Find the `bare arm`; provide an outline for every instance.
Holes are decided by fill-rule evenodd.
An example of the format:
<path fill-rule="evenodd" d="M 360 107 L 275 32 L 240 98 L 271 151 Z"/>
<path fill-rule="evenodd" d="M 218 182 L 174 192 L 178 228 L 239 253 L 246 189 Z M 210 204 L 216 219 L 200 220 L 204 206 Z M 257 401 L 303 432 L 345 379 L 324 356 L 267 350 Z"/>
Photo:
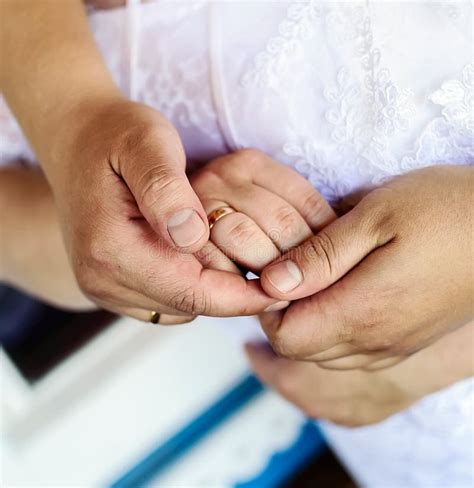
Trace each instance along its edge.
<path fill-rule="evenodd" d="M 96 47 L 88 26 L 83 4 L 80 0 L 1 0 L 0 51 L 0 87 L 48 175 L 51 180 L 59 168 L 55 164 L 60 158 L 54 157 L 58 142 L 62 142 L 81 120 L 67 115 L 83 107 L 92 107 L 122 97 L 111 78 Z"/>
<path fill-rule="evenodd" d="M 95 307 L 80 291 L 69 263 L 60 230 L 59 222 L 51 191 L 43 175 L 38 170 L 18 167 L 0 169 L 0 217 L 1 221 L 0 256 L 0 280 L 21 289 L 57 306 L 75 309 L 90 309 Z"/>

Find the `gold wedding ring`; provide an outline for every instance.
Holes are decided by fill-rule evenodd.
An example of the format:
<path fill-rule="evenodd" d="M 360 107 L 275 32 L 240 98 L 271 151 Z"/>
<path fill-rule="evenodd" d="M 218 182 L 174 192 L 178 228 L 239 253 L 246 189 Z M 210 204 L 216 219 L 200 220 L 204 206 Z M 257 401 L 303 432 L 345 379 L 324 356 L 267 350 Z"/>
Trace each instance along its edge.
<path fill-rule="evenodd" d="M 211 230 L 216 223 L 221 219 L 227 215 L 236 211 L 232 207 L 226 206 L 222 206 L 212 211 L 208 216 L 209 229 Z"/>
<path fill-rule="evenodd" d="M 159 313 L 155 311 L 151 311 L 150 313 L 150 317 L 149 322 L 154 324 L 158 324 L 160 319 L 160 315 Z"/>

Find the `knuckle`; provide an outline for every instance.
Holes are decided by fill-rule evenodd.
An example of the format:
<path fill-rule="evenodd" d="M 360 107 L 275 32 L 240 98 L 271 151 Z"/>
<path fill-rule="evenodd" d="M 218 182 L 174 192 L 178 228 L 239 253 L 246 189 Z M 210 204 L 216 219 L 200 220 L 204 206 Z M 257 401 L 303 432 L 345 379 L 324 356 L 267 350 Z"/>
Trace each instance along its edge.
<path fill-rule="evenodd" d="M 232 154 L 219 157 L 208 163 L 202 171 L 203 175 L 208 178 L 212 175 L 222 184 L 228 181 L 240 181 L 242 178 L 241 172 L 235 163 L 235 154 Z"/>
<path fill-rule="evenodd" d="M 251 245 L 255 238 L 255 226 L 251 220 L 244 217 L 236 223 L 229 231 L 229 234 L 231 241 L 243 246 Z"/>
<path fill-rule="evenodd" d="M 209 308 L 208 300 L 204 294 L 192 287 L 187 287 L 174 295 L 171 300 L 171 307 L 184 313 L 195 316 L 205 314 Z"/>
<path fill-rule="evenodd" d="M 252 148 L 244 148 L 238 150 L 232 154 L 232 164 L 224 167 L 225 170 L 229 170 L 231 175 L 235 175 L 236 172 L 240 173 L 240 179 L 242 179 L 242 173 L 249 175 L 261 164 L 265 157 L 264 153 L 256 149 Z M 245 179 L 249 179 L 248 175 Z"/>
<path fill-rule="evenodd" d="M 316 191 L 312 190 L 303 196 L 302 202 L 302 213 L 305 218 L 312 224 L 318 222 L 321 215 L 328 213 L 327 204 L 320 194 L 316 193 Z"/>
<path fill-rule="evenodd" d="M 173 172 L 165 168 L 154 168 L 142 176 L 139 188 L 141 188 L 139 198 L 139 205 L 145 207 L 145 208 L 154 206 L 158 202 L 163 200 L 163 196 L 172 197 L 174 203 L 180 196 L 180 191 L 182 183 L 182 179 Z"/>
<path fill-rule="evenodd" d="M 363 214 L 362 223 L 363 229 L 366 234 L 373 237 L 378 245 L 383 245 L 395 237 L 397 225 L 396 221 L 397 213 L 395 207 L 392 203 L 394 195 L 394 191 L 387 187 L 381 187 L 373 190 L 362 200 L 359 209 Z"/>
<path fill-rule="evenodd" d="M 255 166 L 260 164 L 264 159 L 266 157 L 264 153 L 256 149 L 250 148 L 244 148 L 236 151 L 231 154 L 225 155 L 217 158 L 207 164 L 205 169 L 215 174 L 223 181 L 232 181 L 233 187 L 236 182 L 248 181 L 251 173 L 255 168 Z"/>
<path fill-rule="evenodd" d="M 280 236 L 283 241 L 289 241 L 293 239 L 300 234 L 301 227 L 302 221 L 299 215 L 291 207 L 287 206 L 279 207 L 275 212 L 275 218 L 278 224 L 278 232 Z"/>
<path fill-rule="evenodd" d="M 320 269 L 322 275 L 332 277 L 337 264 L 337 251 L 330 235 L 323 231 L 322 231 L 309 240 L 305 249 L 305 259 L 311 267 L 313 269 Z M 321 270 L 321 263 L 324 267 Z"/>
<path fill-rule="evenodd" d="M 222 187 L 224 183 L 223 179 L 218 172 L 209 170 L 208 165 L 202 169 L 197 171 L 190 177 L 190 181 L 197 195 L 201 198 L 214 198 L 222 192 Z"/>

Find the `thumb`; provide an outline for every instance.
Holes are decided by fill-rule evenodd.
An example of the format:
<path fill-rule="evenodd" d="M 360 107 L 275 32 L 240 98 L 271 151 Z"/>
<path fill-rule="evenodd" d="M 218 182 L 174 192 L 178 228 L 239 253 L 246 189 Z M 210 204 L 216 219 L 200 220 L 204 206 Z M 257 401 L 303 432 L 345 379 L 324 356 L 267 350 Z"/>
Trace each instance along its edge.
<path fill-rule="evenodd" d="M 282 300 L 295 300 L 312 295 L 332 285 L 347 273 L 375 249 L 389 242 L 394 236 L 382 230 L 382 226 L 374 225 L 374 215 L 369 206 L 360 204 L 348 213 L 330 224 L 320 232 L 303 243 L 298 247 L 289 251 L 265 268 L 261 275 L 261 284 L 266 293 L 275 298 Z"/>
<path fill-rule="evenodd" d="M 181 251 L 192 253 L 196 252 L 208 241 L 209 231 L 206 214 L 185 173 L 186 160 L 184 150 L 178 135 L 174 129 L 166 128 L 154 134 L 152 140 L 140 141 L 139 145 L 135 146 L 133 156 L 126 158 L 125 163 L 121 165 L 121 173 L 134 197 L 143 216 L 154 230 L 165 242 Z"/>

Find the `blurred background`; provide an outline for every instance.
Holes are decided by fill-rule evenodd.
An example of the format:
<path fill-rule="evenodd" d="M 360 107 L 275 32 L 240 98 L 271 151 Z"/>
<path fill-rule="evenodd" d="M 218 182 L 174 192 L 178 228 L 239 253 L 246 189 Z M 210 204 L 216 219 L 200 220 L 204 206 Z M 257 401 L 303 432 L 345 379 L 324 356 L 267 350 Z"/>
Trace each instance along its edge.
<path fill-rule="evenodd" d="M 306 419 L 294 407 L 263 387 L 250 373 L 240 343 L 245 333 L 252 334 L 256 326 L 254 318 L 215 319 L 199 318 L 188 326 L 167 327 L 141 323 L 102 312 L 72 314 L 52 308 L 8 287 L 0 286 L 1 384 L 1 486 L 143 486 L 338 487 L 347 488 L 354 485 L 326 446 L 316 424 Z"/>

